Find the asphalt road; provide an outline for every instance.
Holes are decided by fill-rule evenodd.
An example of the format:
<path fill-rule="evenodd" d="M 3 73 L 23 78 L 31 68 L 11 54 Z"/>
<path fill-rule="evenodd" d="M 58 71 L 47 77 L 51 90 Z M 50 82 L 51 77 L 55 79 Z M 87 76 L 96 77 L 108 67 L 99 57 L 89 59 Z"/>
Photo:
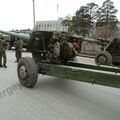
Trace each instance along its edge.
<path fill-rule="evenodd" d="M 7 51 L 8 64 L 8 68 L 0 68 L 0 120 L 120 120 L 120 89 L 109 87 L 102 86 L 98 85 L 94 85 L 86 83 L 71 80 L 67 80 L 48 76 L 44 75 L 39 75 L 39 80 L 34 88 L 30 89 L 22 87 L 19 83 L 17 76 L 16 67 L 17 69 L 17 63 L 15 63 L 15 60 L 14 51 Z M 84 58 L 80 58 L 79 61 L 94 64 L 94 60 L 92 59 Z M 28 53 L 24 53 L 23 56 L 30 56 L 32 55 Z"/>

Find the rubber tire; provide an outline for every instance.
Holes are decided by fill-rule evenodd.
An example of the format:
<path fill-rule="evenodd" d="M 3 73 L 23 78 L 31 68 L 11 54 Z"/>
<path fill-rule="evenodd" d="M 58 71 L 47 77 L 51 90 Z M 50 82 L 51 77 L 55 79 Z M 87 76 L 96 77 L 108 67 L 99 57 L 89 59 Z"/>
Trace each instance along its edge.
<path fill-rule="evenodd" d="M 18 62 L 17 68 L 17 72 L 20 84 L 24 86 L 25 87 L 30 88 L 34 87 L 38 79 L 38 72 L 37 67 L 33 59 L 29 57 L 23 57 L 25 58 L 21 58 Z M 21 66 L 25 66 L 27 75 L 26 78 L 22 79 L 24 78 L 21 78 L 20 73 L 20 68 Z"/>
<path fill-rule="evenodd" d="M 112 56 L 110 55 L 111 54 L 106 51 L 104 51 L 99 53 L 95 56 L 95 61 L 96 65 L 112 65 Z M 98 59 L 99 59 L 100 56 L 104 56 L 106 58 L 106 62 L 103 64 L 99 63 Z"/>

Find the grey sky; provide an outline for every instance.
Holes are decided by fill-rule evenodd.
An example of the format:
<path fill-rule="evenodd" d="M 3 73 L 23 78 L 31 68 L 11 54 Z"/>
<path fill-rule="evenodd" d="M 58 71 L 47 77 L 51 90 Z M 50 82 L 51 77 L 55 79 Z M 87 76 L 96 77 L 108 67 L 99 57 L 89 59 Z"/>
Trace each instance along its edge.
<path fill-rule="evenodd" d="M 17 29 L 23 29 L 28 28 L 32 29 L 33 27 L 33 0 L 0 0 L 0 29 L 6 30 Z M 59 17 L 64 17 L 69 14 L 74 15 L 75 11 L 81 7 L 79 6 L 85 5 L 88 3 L 94 2 L 95 3 L 99 5 L 100 8 L 102 4 L 105 0 L 69 0 L 34 0 L 35 1 L 35 5 L 36 21 L 45 20 L 55 20 Z M 114 3 L 115 8 L 119 10 L 118 11 L 117 16 L 120 21 L 120 19 L 119 0 L 112 0 Z M 59 5 L 58 9 L 58 13 L 57 10 L 57 4 Z"/>

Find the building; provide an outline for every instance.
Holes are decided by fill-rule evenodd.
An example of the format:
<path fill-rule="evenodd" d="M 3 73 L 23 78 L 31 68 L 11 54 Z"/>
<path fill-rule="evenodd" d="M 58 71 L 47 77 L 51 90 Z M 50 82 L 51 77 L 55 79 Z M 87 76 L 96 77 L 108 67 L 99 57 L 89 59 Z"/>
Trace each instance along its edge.
<path fill-rule="evenodd" d="M 36 23 L 34 29 L 34 30 L 38 30 L 49 31 L 62 31 L 67 32 L 68 31 L 68 27 L 62 25 L 62 23 L 63 19 L 59 18 L 58 20 L 44 21 L 36 21 Z"/>

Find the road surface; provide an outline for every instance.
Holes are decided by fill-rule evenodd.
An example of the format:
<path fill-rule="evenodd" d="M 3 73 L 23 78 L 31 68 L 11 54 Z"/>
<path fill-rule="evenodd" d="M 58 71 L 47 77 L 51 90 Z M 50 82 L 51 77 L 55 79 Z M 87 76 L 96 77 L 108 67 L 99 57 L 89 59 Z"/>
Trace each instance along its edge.
<path fill-rule="evenodd" d="M 17 76 L 17 63 L 15 63 L 15 60 L 14 51 L 7 51 L 8 64 L 8 68 L 0 68 L 0 120 L 120 120 L 120 89 L 109 87 L 102 86 L 98 85 L 92 85 L 92 84 L 75 81 L 62 79 L 45 75 L 39 75 L 39 79 L 35 87 L 31 89 L 25 88 L 20 85 Z M 80 58 L 80 61 L 94 64 L 94 60 L 92 59 L 84 58 Z M 28 53 L 24 53 L 23 56 L 30 56 L 32 55 Z"/>

